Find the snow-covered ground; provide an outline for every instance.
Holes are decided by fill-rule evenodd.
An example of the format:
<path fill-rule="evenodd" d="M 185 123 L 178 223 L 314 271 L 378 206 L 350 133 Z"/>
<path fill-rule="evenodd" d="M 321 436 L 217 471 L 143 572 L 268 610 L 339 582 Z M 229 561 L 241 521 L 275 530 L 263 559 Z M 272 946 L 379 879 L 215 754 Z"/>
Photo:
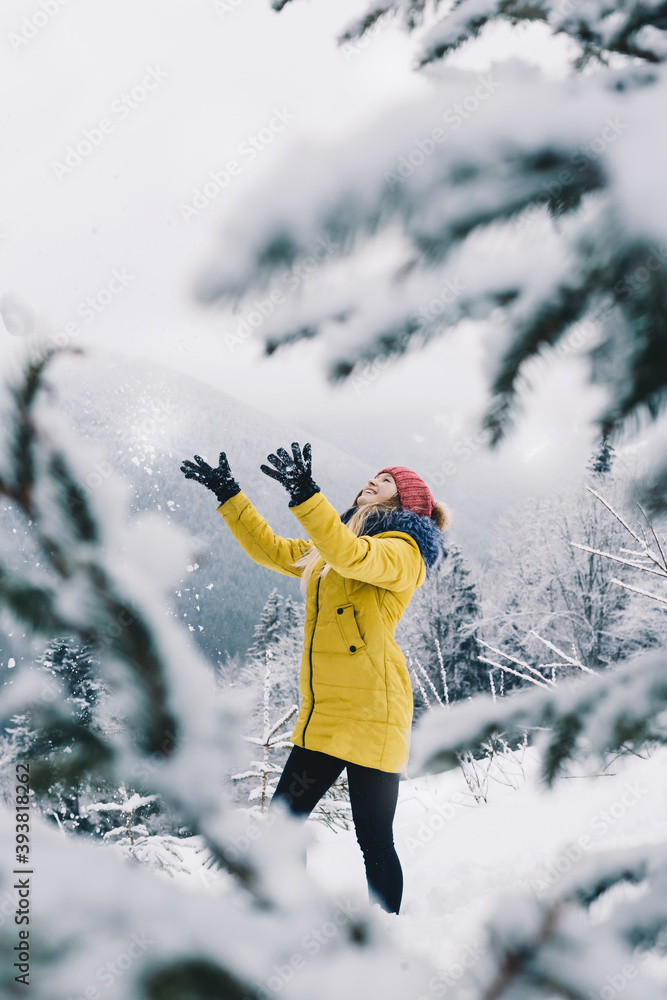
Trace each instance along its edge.
<path fill-rule="evenodd" d="M 402 950 L 423 955 L 437 968 L 441 978 L 433 987 L 433 996 L 444 996 L 443 990 L 487 952 L 486 920 L 518 895 L 545 898 L 559 893 L 563 881 L 579 860 L 621 846 L 635 846 L 663 842 L 667 836 L 666 746 L 643 758 L 629 755 L 617 758 L 604 774 L 589 776 L 573 772 L 548 790 L 540 778 L 537 751 L 517 752 L 494 771 L 486 787 L 487 802 L 476 802 L 460 770 L 401 781 L 395 825 L 395 841 L 404 871 L 404 896 L 400 915 L 375 914 Z M 353 830 L 336 832 L 315 821 L 307 821 L 312 840 L 308 853 L 308 873 L 340 903 L 364 906 L 367 898 L 362 858 Z M 172 877 L 195 892 L 224 892 L 231 881 L 210 867 L 197 839 L 152 838 L 153 847 L 138 850 L 138 856 L 161 869 L 160 856 L 176 851 L 167 866 Z M 642 887 L 621 885 L 609 891 L 592 905 L 588 916 L 593 923 L 607 919 L 617 901 L 642 893 Z M 652 973 L 667 983 L 667 963 L 651 957 Z M 601 988 L 605 983 L 604 974 L 615 975 L 618 971 L 610 967 L 601 974 Z"/>
<path fill-rule="evenodd" d="M 404 894 L 400 916 L 386 918 L 392 933 L 410 948 L 426 952 L 442 971 L 452 968 L 468 948 L 483 948 L 485 919 L 509 893 L 533 893 L 543 897 L 557 891 L 561 878 L 572 870 L 578 858 L 613 847 L 661 842 L 667 837 L 667 794 L 664 781 L 667 747 L 645 760 L 630 756 L 617 759 L 604 777 L 564 777 L 549 791 L 539 779 L 537 755 L 529 750 L 524 760 L 525 780 L 517 789 L 491 779 L 486 803 L 476 804 L 459 770 L 402 782 L 395 824 L 395 841 L 404 871 Z M 314 877 L 333 892 L 357 894 L 364 885 L 362 860 L 352 832 L 335 834 L 317 825 L 317 842 L 309 854 L 309 868 Z M 592 905 L 590 919 L 602 919 L 619 893 L 616 889 Z M 636 888 L 626 887 L 621 892 L 638 892 Z"/>

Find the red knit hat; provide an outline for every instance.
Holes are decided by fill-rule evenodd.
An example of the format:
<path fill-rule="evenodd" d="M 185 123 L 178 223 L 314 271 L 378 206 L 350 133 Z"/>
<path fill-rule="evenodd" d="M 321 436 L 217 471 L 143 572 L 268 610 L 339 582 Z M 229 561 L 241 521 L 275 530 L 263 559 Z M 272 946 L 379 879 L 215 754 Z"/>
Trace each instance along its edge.
<path fill-rule="evenodd" d="M 386 473 L 391 474 L 396 483 L 398 494 L 402 507 L 413 511 L 423 516 L 430 517 L 432 510 L 437 505 L 427 485 L 422 478 L 409 468 L 401 466 L 384 467 L 376 476 Z"/>

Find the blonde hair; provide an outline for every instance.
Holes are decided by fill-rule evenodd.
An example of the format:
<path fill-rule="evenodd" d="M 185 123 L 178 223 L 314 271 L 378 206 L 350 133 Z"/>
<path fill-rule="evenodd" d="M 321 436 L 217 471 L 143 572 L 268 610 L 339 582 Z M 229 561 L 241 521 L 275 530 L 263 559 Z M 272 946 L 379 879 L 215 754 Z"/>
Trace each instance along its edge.
<path fill-rule="evenodd" d="M 397 494 L 386 500 L 381 502 L 370 503 L 357 507 L 357 501 L 362 491 L 355 498 L 352 506 L 356 508 L 347 522 L 346 526 L 358 537 L 364 535 L 364 529 L 371 515 L 376 513 L 385 514 L 403 509 Z M 315 566 L 322 556 L 312 543 L 305 552 L 293 565 L 302 569 L 300 584 L 302 592 L 306 591 L 314 570 Z M 441 502 L 437 502 L 431 513 L 431 518 L 439 529 L 444 532 L 449 528 L 452 518 L 449 508 Z M 321 579 L 325 576 L 330 569 L 330 565 L 325 562 L 319 574 Z"/>

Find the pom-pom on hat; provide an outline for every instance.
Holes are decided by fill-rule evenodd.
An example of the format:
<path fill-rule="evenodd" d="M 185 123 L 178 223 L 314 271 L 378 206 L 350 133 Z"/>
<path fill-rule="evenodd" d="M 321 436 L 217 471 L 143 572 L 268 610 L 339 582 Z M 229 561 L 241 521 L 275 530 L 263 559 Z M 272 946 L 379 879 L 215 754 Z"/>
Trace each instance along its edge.
<path fill-rule="evenodd" d="M 430 517 L 436 503 L 427 485 L 421 477 L 411 469 L 401 466 L 394 466 L 384 468 L 378 472 L 377 476 L 386 473 L 391 474 L 396 483 L 399 499 L 403 508 L 410 510 L 423 516 Z"/>

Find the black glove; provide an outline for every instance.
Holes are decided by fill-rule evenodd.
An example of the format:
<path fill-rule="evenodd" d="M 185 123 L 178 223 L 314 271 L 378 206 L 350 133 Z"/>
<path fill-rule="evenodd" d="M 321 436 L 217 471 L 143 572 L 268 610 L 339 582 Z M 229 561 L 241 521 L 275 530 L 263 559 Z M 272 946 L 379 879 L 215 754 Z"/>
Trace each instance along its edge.
<path fill-rule="evenodd" d="M 292 507 L 302 503 L 321 490 L 313 480 L 311 474 L 311 444 L 305 443 L 302 454 L 298 443 L 294 442 L 291 446 L 292 458 L 284 448 L 277 449 L 277 454 L 269 454 L 268 459 L 275 468 L 271 468 L 265 465 L 260 466 L 262 472 L 280 482 L 287 489 L 291 498 L 288 506 Z"/>
<path fill-rule="evenodd" d="M 224 502 L 240 492 L 241 488 L 232 476 L 225 452 L 221 452 L 219 458 L 219 464 L 217 468 L 211 468 L 199 455 L 195 455 L 195 462 L 184 460 L 180 468 L 186 478 L 196 480 L 214 492 L 220 504 Z"/>

